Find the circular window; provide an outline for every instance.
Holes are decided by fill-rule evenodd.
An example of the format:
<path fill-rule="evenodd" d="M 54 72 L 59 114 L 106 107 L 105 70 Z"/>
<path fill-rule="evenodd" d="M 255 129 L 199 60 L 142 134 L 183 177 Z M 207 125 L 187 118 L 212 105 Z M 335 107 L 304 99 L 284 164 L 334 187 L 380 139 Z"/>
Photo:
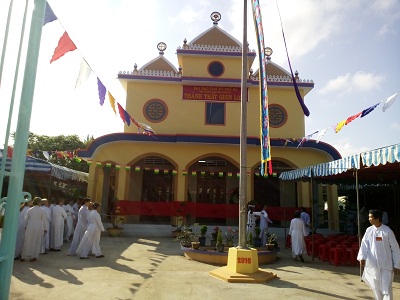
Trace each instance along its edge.
<path fill-rule="evenodd" d="M 209 74 L 213 76 L 213 77 L 217 77 L 221 76 L 224 72 L 224 66 L 221 62 L 217 61 L 212 61 L 208 66 L 208 70 Z"/>
<path fill-rule="evenodd" d="M 273 105 L 269 105 L 269 116 L 270 126 L 274 128 L 278 128 L 282 126 L 286 123 L 287 119 L 287 112 L 283 106 L 276 104 L 271 104 Z"/>
<path fill-rule="evenodd" d="M 167 106 L 165 102 L 159 99 L 153 99 L 146 102 L 143 109 L 143 113 L 147 120 L 151 121 L 152 122 L 160 122 L 164 120 L 167 116 L 168 112 L 168 110 Z"/>

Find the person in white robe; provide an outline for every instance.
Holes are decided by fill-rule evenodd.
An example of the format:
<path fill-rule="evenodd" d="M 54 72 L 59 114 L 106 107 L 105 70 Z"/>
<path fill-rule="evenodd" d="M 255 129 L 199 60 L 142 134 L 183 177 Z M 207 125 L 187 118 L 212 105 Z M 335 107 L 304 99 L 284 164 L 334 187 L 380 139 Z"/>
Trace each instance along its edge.
<path fill-rule="evenodd" d="M 259 223 L 260 231 L 259 238 L 261 238 L 261 240 L 262 246 L 266 246 L 267 235 L 268 231 L 268 223 L 272 224 L 273 223 L 271 219 L 268 216 L 268 214 L 266 210 L 267 209 L 267 205 L 264 205 L 263 210 L 260 212 L 254 212 L 253 214 L 260 217 L 260 225 Z"/>
<path fill-rule="evenodd" d="M 251 205 L 248 210 L 247 221 L 247 229 L 246 233 L 247 239 L 249 236 L 251 232 L 253 238 L 255 238 L 256 237 L 255 232 L 256 222 L 256 218 L 253 212 L 253 208 Z"/>
<path fill-rule="evenodd" d="M 26 202 L 24 202 L 21 204 L 19 216 L 18 221 L 18 226 L 17 235 L 16 246 L 15 250 L 14 259 L 17 259 L 21 258 L 21 257 L 23 246 L 25 235 L 25 219 L 27 212 L 32 205 L 32 200 L 29 200 L 25 199 Z"/>
<path fill-rule="evenodd" d="M 33 205 L 27 212 L 25 219 L 25 234 L 23 247 L 21 257 L 21 261 L 28 259 L 32 262 L 38 258 L 42 248 L 42 242 L 46 231 L 44 226 L 44 222 L 46 222 L 46 218 L 44 210 L 39 206 L 41 201 L 41 197 L 35 197 L 33 201 Z"/>
<path fill-rule="evenodd" d="M 301 218 L 301 212 L 297 210 L 294 214 L 294 218 L 291 221 L 290 225 L 289 234 L 291 236 L 291 240 L 292 254 L 295 261 L 299 258 L 304 263 L 304 259 L 302 255 L 305 251 L 305 242 L 304 238 L 307 232 L 306 227 L 304 222 Z"/>
<path fill-rule="evenodd" d="M 300 217 L 303 221 L 305 224 L 306 229 L 306 233 L 305 236 L 308 236 L 310 232 L 310 217 L 308 213 L 307 213 L 305 208 L 303 207 L 300 208 L 301 213 Z"/>
<path fill-rule="evenodd" d="M 101 232 L 105 230 L 102 223 L 101 218 L 99 213 L 101 208 L 100 203 L 96 202 L 93 205 L 93 209 L 90 213 L 89 218 L 89 223 L 88 228 L 85 233 L 77 250 L 76 253 L 80 254 L 80 259 L 87 259 L 90 249 L 97 259 L 105 256 L 101 253 L 100 242 Z"/>
<path fill-rule="evenodd" d="M 73 201 L 71 198 L 66 205 L 64 207 L 65 211 L 67 215 L 66 222 L 66 228 L 65 241 L 68 242 L 69 242 L 72 237 L 74 229 L 74 218 L 75 218 L 73 206 Z"/>
<path fill-rule="evenodd" d="M 83 198 L 82 200 L 79 198 L 78 200 L 74 201 L 73 205 L 72 205 L 74 213 L 74 228 L 76 227 L 78 219 L 78 215 L 79 211 L 80 208 L 83 203 L 81 203 L 81 200 L 83 202 L 84 200 Z"/>
<path fill-rule="evenodd" d="M 364 269 L 362 277 L 363 281 L 372 289 L 376 300 L 377 299 L 392 300 L 393 299 L 392 281 L 393 283 L 394 274 L 400 274 L 400 252 L 399 245 L 392 230 L 387 226 L 382 223 L 382 211 L 374 209 L 369 211 L 369 221 L 372 226 L 368 227 L 361 242 L 361 244 L 357 258 Z"/>
<path fill-rule="evenodd" d="M 61 248 L 63 244 L 64 234 L 65 219 L 67 218 L 67 215 L 63 207 L 64 201 L 64 199 L 60 198 L 57 204 L 53 207 L 52 211 L 51 220 L 51 231 L 50 246 L 50 250 L 57 251 L 61 251 Z"/>
<path fill-rule="evenodd" d="M 78 220 L 74 231 L 73 238 L 68 254 L 70 256 L 75 255 L 77 249 L 88 227 L 88 226 L 90 211 L 88 207 L 90 200 L 89 198 L 86 198 L 81 201 L 84 201 L 83 205 L 80 208 L 78 214 Z"/>
<path fill-rule="evenodd" d="M 41 254 L 47 254 L 49 250 L 50 244 L 50 232 L 51 214 L 51 210 L 49 206 L 49 202 L 46 198 L 42 198 L 41 205 L 41 209 L 45 212 L 46 220 L 44 223 L 44 228 L 46 231 L 46 233 L 43 239 L 43 243 L 42 247 Z"/>

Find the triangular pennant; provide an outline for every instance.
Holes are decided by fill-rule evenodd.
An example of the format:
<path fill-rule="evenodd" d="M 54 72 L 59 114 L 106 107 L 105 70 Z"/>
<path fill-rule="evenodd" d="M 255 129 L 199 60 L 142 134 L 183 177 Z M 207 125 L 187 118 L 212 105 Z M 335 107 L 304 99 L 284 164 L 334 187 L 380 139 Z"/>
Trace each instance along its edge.
<path fill-rule="evenodd" d="M 319 132 L 316 143 L 320 143 L 318 142 L 320 141 L 322 137 L 326 132 L 329 128 L 330 127 L 328 127 L 324 129 Z"/>
<path fill-rule="evenodd" d="M 400 94 L 400 93 L 397 93 L 387 98 L 383 105 L 382 110 L 384 112 L 391 106 L 398 97 Z"/>
<path fill-rule="evenodd" d="M 47 1 L 46 2 L 45 14 L 43 22 L 43 26 L 46 25 L 46 24 L 58 19 L 51 8 Z"/>
<path fill-rule="evenodd" d="M 362 111 L 361 116 L 361 118 L 365 117 L 367 115 L 375 109 L 381 102 L 378 103 Z"/>
<path fill-rule="evenodd" d="M 124 109 L 124 114 L 125 122 L 126 122 L 128 126 L 130 126 L 131 118 L 131 117 L 127 111 L 125 110 Z"/>
<path fill-rule="evenodd" d="M 88 79 L 92 71 L 91 69 L 84 58 L 82 58 L 79 72 L 75 87 L 76 88 L 79 86 Z"/>
<path fill-rule="evenodd" d="M 50 63 L 58 59 L 68 52 L 76 50 L 77 48 L 70 38 L 66 30 L 60 39 L 58 45 L 55 50 L 51 60 L 50 59 Z"/>
<path fill-rule="evenodd" d="M 338 133 L 343 127 L 346 123 L 346 120 L 343 120 L 337 124 L 335 128 L 335 133 Z"/>
<path fill-rule="evenodd" d="M 345 125 L 349 124 L 351 122 L 357 118 L 361 115 L 361 112 L 358 113 L 346 119 Z"/>
<path fill-rule="evenodd" d="M 100 102 L 101 107 L 104 103 L 106 91 L 106 88 L 100 80 L 101 79 L 97 78 L 98 87 L 98 91 Z"/>
<path fill-rule="evenodd" d="M 115 101 L 115 99 L 109 91 L 108 93 L 110 104 L 115 114 L 116 114 Z"/>
<path fill-rule="evenodd" d="M 125 111 L 121 105 L 117 102 L 117 105 L 119 113 L 120 116 L 123 121 L 124 123 L 125 121 L 125 116 L 124 111 Z"/>

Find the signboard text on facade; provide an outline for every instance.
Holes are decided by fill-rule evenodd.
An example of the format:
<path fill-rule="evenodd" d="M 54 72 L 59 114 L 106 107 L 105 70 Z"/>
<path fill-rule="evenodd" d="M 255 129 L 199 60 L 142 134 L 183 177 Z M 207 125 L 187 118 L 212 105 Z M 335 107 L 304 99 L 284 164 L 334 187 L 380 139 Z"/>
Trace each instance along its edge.
<path fill-rule="evenodd" d="M 183 100 L 208 101 L 225 101 L 223 102 L 239 101 L 240 103 L 241 97 L 241 88 L 233 87 L 228 87 L 206 86 L 195 86 L 183 85 L 183 93 L 182 98 Z"/>

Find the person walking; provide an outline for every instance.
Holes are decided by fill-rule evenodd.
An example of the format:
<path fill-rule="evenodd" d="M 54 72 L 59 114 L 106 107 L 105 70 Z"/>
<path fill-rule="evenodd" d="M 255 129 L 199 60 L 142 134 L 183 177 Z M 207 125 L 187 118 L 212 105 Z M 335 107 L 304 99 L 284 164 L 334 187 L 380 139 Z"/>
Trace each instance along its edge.
<path fill-rule="evenodd" d="M 88 228 L 85 233 L 78 247 L 76 253 L 80 254 L 80 259 L 88 259 L 88 254 L 91 249 L 96 258 L 100 258 L 104 257 L 101 250 L 99 243 L 100 243 L 101 232 L 105 230 L 101 221 L 100 212 L 101 207 L 100 203 L 96 202 L 93 205 L 93 209 L 90 213 L 89 218 L 89 223 Z"/>
<path fill-rule="evenodd" d="M 23 247 L 21 257 L 21 262 L 28 258 L 32 262 L 37 260 L 42 249 L 42 241 L 46 232 L 44 223 L 46 222 L 46 216 L 44 210 L 39 206 L 41 202 L 41 197 L 35 197 L 32 203 L 33 205 L 27 212 L 25 219 L 25 228 L 26 228 Z"/>
<path fill-rule="evenodd" d="M 305 236 L 308 236 L 310 232 L 310 226 L 311 222 L 310 221 L 310 217 L 308 213 L 307 213 L 305 208 L 303 207 L 301 207 L 300 210 L 301 214 L 300 217 L 303 221 L 305 225 L 306 229 L 306 233 Z"/>
<path fill-rule="evenodd" d="M 61 246 L 63 245 L 64 235 L 64 231 L 65 221 L 67 217 L 67 215 L 65 211 L 63 206 L 64 202 L 64 199 L 60 198 L 57 204 L 53 207 L 52 211 L 51 220 L 51 233 L 50 246 L 50 250 L 55 251 L 61 251 Z"/>
<path fill-rule="evenodd" d="M 361 243 L 357 258 L 364 269 L 362 276 L 363 281 L 372 289 L 375 297 L 375 299 L 382 299 L 389 300 L 393 299 L 392 283 L 394 278 L 394 274 L 400 274 L 400 252 L 399 245 L 392 230 L 387 226 L 382 223 L 382 211 L 374 209 L 369 211 L 369 221 L 372 225 L 367 228 Z"/>
<path fill-rule="evenodd" d="M 83 200 L 82 198 L 83 204 L 80 208 L 78 214 L 78 220 L 74 231 L 73 238 L 68 254 L 70 256 L 75 255 L 77 249 L 88 227 L 88 226 L 90 211 L 88 207 L 90 200 L 89 198 L 84 198 Z"/>
<path fill-rule="evenodd" d="M 304 222 L 301 218 L 301 212 L 299 211 L 295 211 L 294 216 L 294 217 L 291 221 L 290 225 L 289 234 L 291 236 L 292 252 L 293 257 L 296 262 L 299 257 L 302 262 L 304 262 L 304 259 L 302 255 L 304 251 L 305 247 L 305 242 L 304 238 L 307 232 L 306 227 Z"/>
<path fill-rule="evenodd" d="M 46 219 L 44 223 L 44 228 L 46 232 L 43 238 L 43 244 L 41 252 L 41 254 L 47 254 L 49 250 L 50 244 L 50 232 L 51 214 L 51 210 L 49 207 L 49 201 L 45 198 L 44 197 L 41 201 L 41 208 L 45 213 Z"/>
<path fill-rule="evenodd" d="M 264 204 L 263 209 L 259 214 L 260 218 L 260 233 L 259 238 L 261 238 L 261 240 L 262 246 L 266 246 L 266 241 L 267 237 L 266 236 L 268 232 L 268 223 L 272 224 L 273 223 L 271 219 L 268 216 L 267 209 L 267 205 L 265 205 Z"/>
<path fill-rule="evenodd" d="M 70 199 L 66 205 L 64 207 L 65 211 L 67 215 L 66 222 L 66 227 L 65 234 L 64 238 L 65 242 L 70 242 L 71 239 L 74 231 L 74 218 L 75 218 L 73 206 L 73 199 Z"/>
<path fill-rule="evenodd" d="M 20 211 L 18 221 L 18 226 L 16 244 L 14 256 L 14 259 L 18 259 L 21 258 L 25 235 L 25 219 L 27 212 L 32 206 L 32 200 L 30 200 L 26 197 L 20 207 Z"/>

